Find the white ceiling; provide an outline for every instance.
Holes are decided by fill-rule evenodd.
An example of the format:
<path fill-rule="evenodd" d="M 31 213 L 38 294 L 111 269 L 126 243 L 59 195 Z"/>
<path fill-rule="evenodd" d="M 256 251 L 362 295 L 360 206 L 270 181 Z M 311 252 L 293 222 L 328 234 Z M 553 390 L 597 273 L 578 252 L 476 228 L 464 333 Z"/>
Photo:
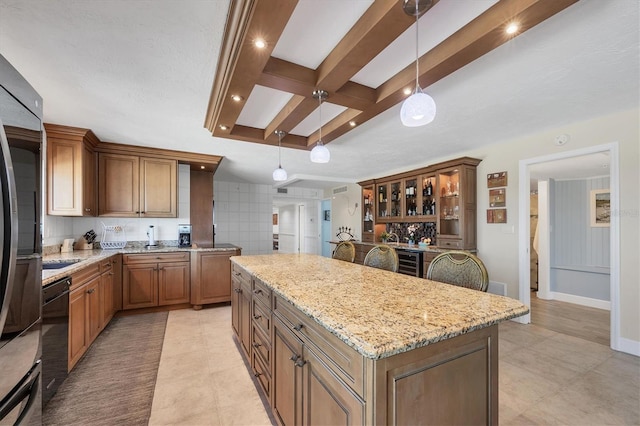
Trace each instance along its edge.
<path fill-rule="evenodd" d="M 272 171 L 277 167 L 278 155 L 275 147 L 212 137 L 203 125 L 229 4 L 228 0 L 49 0 L 0 0 L 0 52 L 25 76 L 44 98 L 45 121 L 92 129 L 101 140 L 226 156 L 216 174 L 217 179 L 270 184 Z M 333 187 L 429 164 L 484 145 L 515 139 L 519 136 L 608 113 L 638 107 L 640 88 L 639 2 L 635 0 L 582 0 L 426 89 L 439 107 L 435 122 L 420 128 L 404 128 L 399 121 L 399 104 L 327 145 L 332 154 L 330 164 L 311 164 L 308 151 L 289 149 L 282 150 L 282 165 L 288 172 L 292 185 L 317 188 Z M 273 55 L 315 68 L 372 0 L 301 0 Z M 421 54 L 492 4 L 492 0 L 442 0 L 419 22 Z M 374 86 L 413 61 L 415 32 L 413 26 L 353 79 Z M 246 101 L 254 106 L 240 117 L 245 124 L 264 126 L 287 101 L 290 95 L 261 87 Z M 319 119 L 317 111 L 291 132 L 306 135 L 316 130 Z M 322 107 L 322 122 L 328 121 L 341 110 L 329 100 Z M 602 166 L 596 163 L 591 175 L 602 176 Z"/>

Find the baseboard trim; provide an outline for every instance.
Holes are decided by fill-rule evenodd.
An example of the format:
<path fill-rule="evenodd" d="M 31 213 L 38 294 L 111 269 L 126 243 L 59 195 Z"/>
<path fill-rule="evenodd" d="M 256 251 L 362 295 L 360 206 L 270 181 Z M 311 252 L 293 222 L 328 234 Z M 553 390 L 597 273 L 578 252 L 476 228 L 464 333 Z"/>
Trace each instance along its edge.
<path fill-rule="evenodd" d="M 506 296 L 506 289 L 507 287 L 505 283 L 490 281 L 487 290 L 488 293 L 504 296 Z"/>
<path fill-rule="evenodd" d="M 640 341 L 636 341 L 629 339 L 620 337 L 618 340 L 618 348 L 613 348 L 616 350 L 640 357 Z"/>
<path fill-rule="evenodd" d="M 552 291 L 547 293 L 548 300 L 557 300 L 559 301 L 577 304 L 584 306 L 611 311 L 611 302 L 607 301 L 580 296 Z"/>

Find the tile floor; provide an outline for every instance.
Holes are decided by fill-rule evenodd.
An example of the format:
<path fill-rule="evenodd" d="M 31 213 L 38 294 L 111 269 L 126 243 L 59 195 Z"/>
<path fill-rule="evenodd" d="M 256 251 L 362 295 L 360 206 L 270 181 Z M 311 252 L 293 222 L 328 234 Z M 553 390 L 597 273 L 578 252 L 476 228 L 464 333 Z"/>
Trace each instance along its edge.
<path fill-rule="evenodd" d="M 602 345 L 542 328 L 532 324 L 524 325 L 509 321 L 500 325 L 499 360 L 499 422 L 504 425 L 560 424 L 565 425 L 640 424 L 640 358 L 616 352 Z M 238 350 L 233 341 L 230 319 L 230 306 L 223 306 L 196 311 L 188 310 L 170 311 L 154 397 L 150 425 L 266 425 L 271 424 Z"/>

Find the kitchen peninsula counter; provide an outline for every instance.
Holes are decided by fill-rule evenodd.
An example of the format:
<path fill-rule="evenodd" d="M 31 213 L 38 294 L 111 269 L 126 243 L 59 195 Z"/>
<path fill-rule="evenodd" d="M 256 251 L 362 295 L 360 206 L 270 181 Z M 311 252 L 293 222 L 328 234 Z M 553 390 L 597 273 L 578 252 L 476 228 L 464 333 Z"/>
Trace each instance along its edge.
<path fill-rule="evenodd" d="M 367 358 L 380 359 L 489 326 L 528 313 L 528 308 L 517 300 L 437 282 L 408 276 L 315 255 L 298 255 L 278 254 L 269 255 L 232 257 L 231 260 L 261 280 L 277 294 Z"/>
<path fill-rule="evenodd" d="M 127 247 L 120 249 L 114 249 L 104 250 L 100 249 L 88 250 L 75 250 L 71 252 L 51 254 L 43 256 L 42 260 L 43 264 L 75 262 L 73 264 L 59 269 L 51 269 L 43 270 L 42 277 L 42 284 L 43 286 L 70 275 L 86 267 L 99 262 L 115 254 L 138 254 L 161 253 L 187 252 L 202 251 L 212 252 L 223 251 L 234 251 L 241 248 L 234 245 L 226 243 L 214 244 L 216 245 L 204 246 L 183 247 L 173 246 L 160 246 L 157 248 L 149 249 L 142 247 Z"/>

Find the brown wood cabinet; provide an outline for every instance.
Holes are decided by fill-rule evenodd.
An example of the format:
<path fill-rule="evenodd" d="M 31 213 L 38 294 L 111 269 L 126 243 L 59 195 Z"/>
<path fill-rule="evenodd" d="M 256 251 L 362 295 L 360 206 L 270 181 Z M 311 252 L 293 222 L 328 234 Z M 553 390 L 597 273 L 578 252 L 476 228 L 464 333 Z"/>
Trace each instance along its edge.
<path fill-rule="evenodd" d="M 437 228 L 435 245 L 442 248 L 472 250 L 476 248 L 476 222 L 477 218 L 476 187 L 476 168 L 481 160 L 467 157 L 461 158 L 394 175 L 361 182 L 363 194 L 363 225 L 362 242 L 378 242 L 380 234 L 387 223 L 433 222 Z M 374 207 L 367 207 L 367 202 L 373 195 Z M 369 215 L 368 211 L 373 211 L 373 215 Z"/>
<path fill-rule="evenodd" d="M 98 157 L 98 197 L 99 216 L 126 217 L 177 217 L 177 160 L 144 157 L 128 154 L 118 154 L 99 152 Z"/>
<path fill-rule="evenodd" d="M 240 255 L 240 249 L 228 251 L 192 251 L 191 256 L 191 303 L 195 309 L 200 309 L 203 304 L 207 304 L 225 302 L 231 301 L 232 288 L 231 281 L 231 263 L 229 259 L 232 256 Z"/>
<path fill-rule="evenodd" d="M 44 123 L 47 134 L 47 214 L 63 216 L 95 216 L 97 211 L 96 206 L 96 155 L 94 150 L 99 141 L 91 130 Z"/>
<path fill-rule="evenodd" d="M 185 303 L 190 301 L 190 265 L 188 252 L 178 252 L 176 253 L 139 254 L 124 254 L 123 259 L 123 275 L 122 292 L 123 296 L 122 309 L 125 310 Z"/>

